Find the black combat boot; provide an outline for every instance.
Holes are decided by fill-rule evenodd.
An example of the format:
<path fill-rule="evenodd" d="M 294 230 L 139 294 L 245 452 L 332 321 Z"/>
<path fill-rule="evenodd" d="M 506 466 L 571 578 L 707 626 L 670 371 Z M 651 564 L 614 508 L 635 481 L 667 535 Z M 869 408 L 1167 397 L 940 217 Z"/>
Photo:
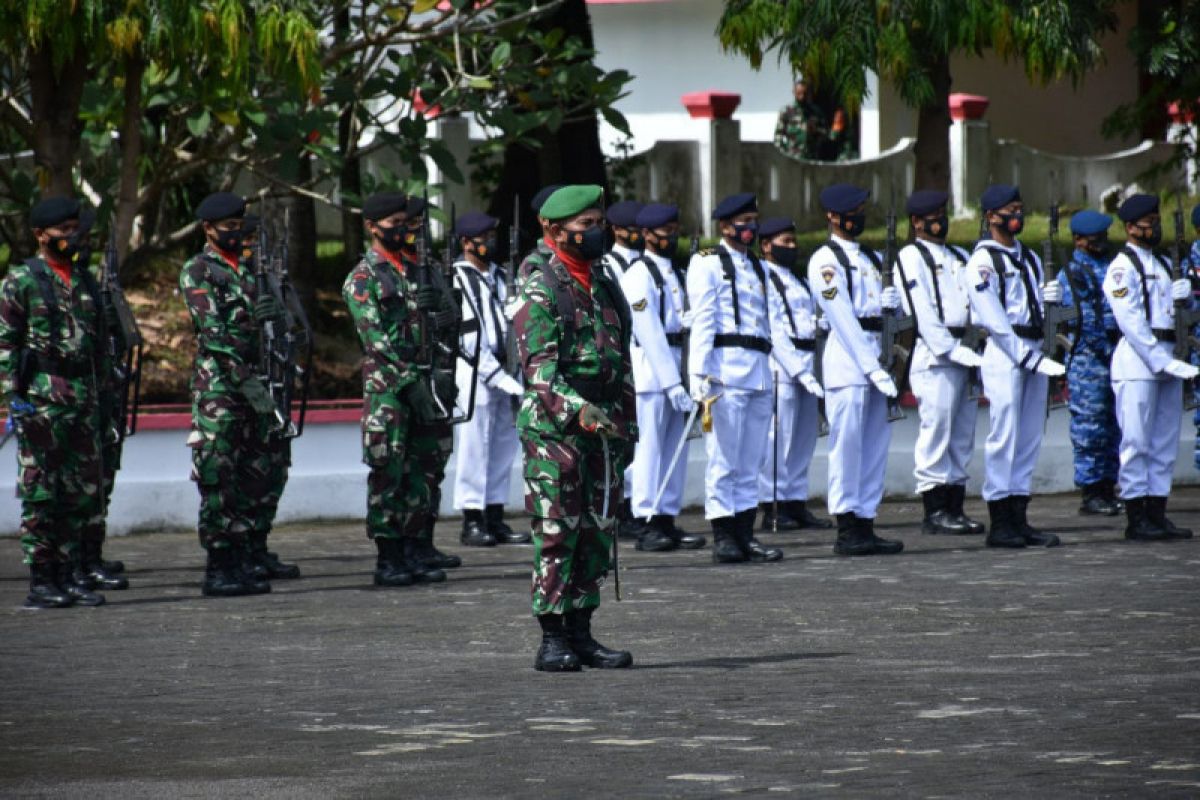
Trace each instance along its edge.
<path fill-rule="evenodd" d="M 1104 496 L 1118 509 L 1118 513 L 1124 513 L 1125 507 L 1124 501 L 1117 496 L 1116 482 L 1112 480 L 1105 480 L 1100 483 L 1103 488 Z"/>
<path fill-rule="evenodd" d="M 837 536 L 833 550 L 835 554 L 846 556 L 858 556 L 874 554 L 874 544 L 868 529 L 860 525 L 860 521 L 853 512 L 836 514 L 837 526 Z"/>
<path fill-rule="evenodd" d="M 736 529 L 736 518 L 732 516 L 713 518 L 711 522 L 713 533 L 713 563 L 740 563 L 747 561 L 747 556 L 739 542 Z"/>
<path fill-rule="evenodd" d="M 678 545 L 670 534 L 670 530 L 664 522 L 665 518 L 660 515 L 653 516 L 649 523 L 644 525 L 642 534 L 638 538 L 635 548 L 640 551 L 651 552 L 664 552 L 675 550 Z"/>
<path fill-rule="evenodd" d="M 71 597 L 76 605 L 93 607 L 103 605 L 106 601 L 104 596 L 93 591 L 95 586 L 87 576 L 79 573 L 77 566 L 79 554 L 75 552 L 68 555 L 67 559 L 58 563 L 58 584 L 66 594 Z"/>
<path fill-rule="evenodd" d="M 254 557 L 249 540 L 247 539 L 231 546 L 235 554 L 235 559 L 243 581 L 247 587 L 247 594 L 265 594 L 270 593 L 269 573 L 265 566 L 261 565 Z"/>
<path fill-rule="evenodd" d="M 705 547 L 707 543 L 707 539 L 703 536 L 691 533 L 676 526 L 674 515 L 663 515 L 669 534 L 679 548 L 688 550 L 701 549 Z"/>
<path fill-rule="evenodd" d="M 897 540 L 891 540 L 880 537 L 874 532 L 874 518 L 869 518 L 857 517 L 858 524 L 866 529 L 866 534 L 869 538 L 871 542 L 873 550 L 873 554 L 880 555 L 890 555 L 897 554 L 903 551 L 904 547 L 904 542 Z"/>
<path fill-rule="evenodd" d="M 400 540 L 403 563 L 416 583 L 438 583 L 446 580 L 446 574 L 442 569 L 430 566 L 421 557 L 421 543 L 418 539 L 411 537 L 406 537 Z"/>
<path fill-rule="evenodd" d="M 1082 500 L 1079 510 L 1079 514 L 1086 515 L 1116 516 L 1120 513 L 1115 504 L 1106 496 L 1104 483 L 1095 483 L 1082 486 Z"/>
<path fill-rule="evenodd" d="M 972 533 L 970 527 L 956 519 L 952 511 L 951 487 L 944 485 L 938 485 L 922 493 L 922 497 L 925 514 L 922 525 L 922 532 L 931 535 L 966 535 Z"/>
<path fill-rule="evenodd" d="M 485 518 L 487 530 L 499 544 L 529 544 L 533 538 L 528 530 L 518 532 L 511 528 L 504 520 L 504 504 L 490 504 L 485 507 Z"/>
<path fill-rule="evenodd" d="M 601 669 L 611 669 L 628 668 L 633 664 L 633 658 L 631 652 L 609 649 L 598 642 L 592 637 L 590 624 L 595 608 L 568 611 L 565 615 L 565 627 L 570 648 L 584 666 Z"/>
<path fill-rule="evenodd" d="M 756 509 L 751 508 L 738 513 L 735 517 L 739 542 L 746 555 L 748 561 L 759 563 L 779 561 L 784 557 L 782 549 L 765 546 L 754 537 L 754 525 Z"/>
<path fill-rule="evenodd" d="M 1051 533 L 1046 533 L 1030 525 L 1027 520 L 1027 509 L 1030 499 L 1029 495 L 1011 495 L 1010 500 L 1010 506 L 1014 528 L 1023 536 L 1028 546 L 1055 547 L 1061 544 L 1059 537 Z"/>
<path fill-rule="evenodd" d="M 1026 548 L 1026 540 L 1024 536 L 1013 524 L 1011 506 L 1012 497 L 1007 497 L 1000 500 L 991 501 L 987 502 L 990 518 L 990 528 L 986 541 L 986 546 L 1000 548 Z"/>
<path fill-rule="evenodd" d="M 1155 525 L 1150 521 L 1147 511 L 1147 497 L 1131 498 L 1125 501 L 1126 508 L 1127 524 L 1124 534 L 1126 539 L 1136 541 L 1162 541 L 1169 538 L 1167 531 Z"/>
<path fill-rule="evenodd" d="M 542 640 L 536 655 L 534 667 L 536 671 L 553 672 L 581 671 L 582 667 L 580 659 L 570 647 L 562 615 L 552 614 L 544 614 L 537 617 L 542 630 Z"/>
<path fill-rule="evenodd" d="M 463 545 L 475 547 L 490 547 L 496 545 L 497 541 L 487 530 L 483 509 L 463 509 L 463 519 L 460 540 Z"/>
<path fill-rule="evenodd" d="M 97 541 L 83 541 L 77 550 L 78 566 L 78 577 L 84 577 L 91 584 L 90 588 L 98 588 L 108 590 L 126 590 L 129 585 L 128 580 L 125 576 L 111 572 L 104 567 L 104 562 L 101 557 L 101 543 Z"/>
<path fill-rule="evenodd" d="M 267 548 L 267 533 L 255 533 L 249 535 L 248 548 L 250 560 L 256 568 L 255 573 L 270 580 L 281 579 L 294 579 L 300 577 L 300 569 L 297 565 L 284 563 L 279 559 L 278 555 Z"/>
<path fill-rule="evenodd" d="M 460 567 L 463 560 L 458 556 L 445 553 L 437 548 L 434 543 L 434 534 L 437 517 L 431 515 L 423 528 L 421 536 L 417 539 L 416 550 L 417 555 L 425 566 L 432 568 L 445 570 Z"/>
<path fill-rule="evenodd" d="M 243 580 L 237 554 L 232 546 L 210 547 L 206 550 L 207 558 L 204 579 L 202 585 L 202 595 L 207 596 L 222 597 L 243 596 L 251 593 L 248 585 Z"/>
<path fill-rule="evenodd" d="M 773 501 L 761 503 L 762 519 L 760 530 L 764 532 L 797 530 L 802 527 L 799 521 L 792 517 L 785 501 L 779 501 L 778 506 L 778 518 L 776 526 L 775 504 Z"/>
<path fill-rule="evenodd" d="M 1159 528 L 1163 529 L 1170 538 L 1189 539 L 1193 537 L 1192 529 L 1178 527 L 1166 517 L 1165 513 L 1167 501 L 1167 496 L 1148 496 L 1146 500 L 1147 514 L 1151 523 Z"/>
<path fill-rule="evenodd" d="M 639 539 L 645 526 L 644 520 L 633 516 L 630 498 L 624 498 L 617 516 L 617 538 L 634 540 Z"/>
<path fill-rule="evenodd" d="M 403 556 L 401 540 L 393 538 L 387 538 L 376 536 L 374 540 L 378 553 L 373 579 L 374 586 L 399 587 L 412 585 L 414 579 Z"/>
<path fill-rule="evenodd" d="M 985 531 L 985 526 L 966 515 L 964 511 L 966 488 L 963 484 L 948 485 L 949 512 L 958 524 L 966 526 L 969 535 L 982 535 Z"/>
<path fill-rule="evenodd" d="M 815 516 L 807 507 L 806 500 L 795 500 L 787 502 L 789 514 L 798 524 L 800 529 L 831 529 L 833 524 L 829 520 Z"/>
<path fill-rule="evenodd" d="M 36 562 L 29 565 L 30 577 L 29 592 L 24 604 L 28 608 L 64 608 L 75 604 L 75 599 L 58 584 L 58 565 L 54 562 Z"/>

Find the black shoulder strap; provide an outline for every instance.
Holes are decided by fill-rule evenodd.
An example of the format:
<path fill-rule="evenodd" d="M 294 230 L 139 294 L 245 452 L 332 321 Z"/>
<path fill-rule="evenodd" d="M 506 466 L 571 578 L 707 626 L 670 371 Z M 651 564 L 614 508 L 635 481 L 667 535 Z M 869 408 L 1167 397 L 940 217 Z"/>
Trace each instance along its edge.
<path fill-rule="evenodd" d="M 927 246 L 919 240 L 915 240 L 914 245 L 928 268 L 934 292 L 935 301 L 939 319 L 944 323 L 945 319 L 944 307 L 937 276 L 937 264 Z M 910 290 L 902 279 L 901 283 L 904 287 L 906 294 Z M 910 295 L 910 305 L 914 310 L 915 316 L 915 306 L 912 306 Z"/>
<path fill-rule="evenodd" d="M 623 352 L 628 353 L 632 334 L 631 313 L 623 293 L 613 280 L 606 275 L 602 271 L 598 271 L 594 278 L 604 290 L 617 313 L 620 323 Z"/>
<path fill-rule="evenodd" d="M 732 300 L 735 328 L 740 328 L 740 306 L 737 288 L 736 271 L 731 257 L 724 249 L 718 249 L 716 254 L 720 260 L 725 279 L 730 283 L 732 295 Z"/>
<path fill-rule="evenodd" d="M 847 288 L 848 296 L 853 303 L 853 286 L 852 267 L 850 263 L 849 258 L 844 251 L 830 240 L 825 245 L 833 254 L 835 258 L 843 269 L 847 283 Z"/>
<path fill-rule="evenodd" d="M 752 253 L 747 253 L 754 271 L 760 282 L 765 302 L 767 295 L 767 283 L 766 270 L 759 259 Z"/>
<path fill-rule="evenodd" d="M 1146 284 L 1146 275 L 1145 268 L 1137 254 L 1129 245 L 1123 247 L 1121 252 L 1132 262 L 1139 275 L 1141 282 L 1143 304 L 1146 317 L 1148 322 L 1152 321 L 1148 288 Z"/>
<path fill-rule="evenodd" d="M 686 276 L 685 271 L 681 268 L 672 264 L 672 269 L 679 284 L 681 289 L 681 295 L 682 305 L 684 312 L 690 311 L 690 301 L 688 295 L 686 283 Z M 1197 264 L 1197 270 L 1200 270 L 1200 264 Z"/>
<path fill-rule="evenodd" d="M 768 274 L 773 285 L 780 296 L 784 310 L 790 326 L 793 337 L 799 337 L 799 332 L 794 317 L 793 313 L 787 298 L 786 288 L 782 280 L 775 270 L 770 270 Z"/>
<path fill-rule="evenodd" d="M 640 261 L 645 264 L 650 275 L 659 294 L 659 312 L 660 322 L 665 325 L 665 281 L 661 271 L 653 259 L 648 256 L 643 256 Z"/>
<path fill-rule="evenodd" d="M 629 262 L 622 256 L 614 250 L 610 250 L 607 255 L 615 259 L 620 267 L 622 273 L 628 270 L 629 266 Z"/>
<path fill-rule="evenodd" d="M 24 262 L 37 283 L 40 295 L 44 304 L 48 310 L 51 331 L 56 332 L 60 330 L 60 316 L 61 312 L 49 270 L 43 261 L 37 258 L 29 258 Z"/>
<path fill-rule="evenodd" d="M 997 248 L 984 248 L 988 251 L 993 263 L 993 268 L 997 276 L 1001 304 L 1006 310 L 1007 304 L 1006 268 L 1004 262 L 1004 255 Z"/>
<path fill-rule="evenodd" d="M 576 306 L 569 287 L 565 283 L 551 264 L 532 263 L 528 279 L 533 277 L 534 272 L 539 271 L 543 273 L 555 298 L 556 311 L 561 328 L 561 334 L 559 348 L 559 357 L 560 361 L 573 351 L 575 336 Z"/>
<path fill-rule="evenodd" d="M 962 248 L 955 245 L 947 244 L 946 247 L 959 262 L 960 264 L 965 266 L 969 259 L 969 254 L 964 250 Z"/>
<path fill-rule="evenodd" d="M 1043 272 L 1045 265 L 1039 266 L 1037 260 L 1034 256 L 1032 251 L 1019 242 L 1017 244 L 1019 249 L 1020 257 L 1022 263 L 1029 266 L 1035 277 L 1038 284 L 1045 283 Z"/>

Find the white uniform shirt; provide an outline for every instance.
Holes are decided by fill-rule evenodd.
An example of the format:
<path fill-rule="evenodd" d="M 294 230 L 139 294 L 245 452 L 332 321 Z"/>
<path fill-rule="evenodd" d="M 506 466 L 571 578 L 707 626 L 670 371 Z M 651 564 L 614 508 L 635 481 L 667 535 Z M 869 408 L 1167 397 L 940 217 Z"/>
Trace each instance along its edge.
<path fill-rule="evenodd" d="M 955 365 L 947 356 L 959 342 L 959 337 L 949 332 L 948 327 L 966 327 L 970 321 L 970 306 L 964 283 L 967 254 L 959 248 L 928 241 L 920 240 L 901 249 L 898 256 L 898 273 L 896 283 L 902 287 L 903 304 L 907 312 L 915 317 L 919 335 L 914 351 L 911 369 L 918 370 Z M 924 248 L 935 265 L 932 271 L 919 248 Z"/>
<path fill-rule="evenodd" d="M 714 336 L 734 334 L 754 337 L 771 342 L 766 268 L 759 262 L 761 272 L 756 272 L 747 254 L 738 252 L 723 241 L 716 251 L 698 253 L 692 257 L 687 273 L 686 284 L 693 317 L 689 343 L 689 371 L 694 378 L 691 385 L 696 386 L 700 376 L 707 376 L 722 384 L 752 391 L 766 391 L 772 384 L 767 353 L 743 347 L 714 347 Z M 718 252 L 726 253 L 734 266 L 734 282 L 726 278 Z M 736 283 L 738 314 L 735 320 L 733 296 Z"/>
<path fill-rule="evenodd" d="M 628 248 L 616 242 L 611 250 L 605 254 L 602 261 L 604 269 L 609 278 L 619 285 L 624 272 L 637 260 L 643 255 L 642 251 Z"/>
<path fill-rule="evenodd" d="M 1166 264 L 1149 250 L 1130 243 L 1128 247 L 1137 255 L 1141 272 L 1124 252 L 1117 255 L 1108 267 L 1103 288 L 1123 336 L 1114 351 L 1111 374 L 1113 380 L 1153 380 L 1168 378 L 1161 372 L 1173 358 L 1173 344 L 1155 339 L 1154 330 L 1174 329 L 1175 310 L 1171 295 L 1171 274 Z"/>
<path fill-rule="evenodd" d="M 1042 266 L 1038 256 L 1018 242 L 1011 249 L 988 239 L 978 242 L 966 266 L 966 284 L 973 320 L 989 332 L 989 344 L 1003 353 L 1018 367 L 1033 370 L 1042 359 L 1039 342 L 1034 338 L 1022 338 L 1014 332 L 1013 325 L 1037 325 L 1041 318 L 1041 298 Z M 1001 276 L 996 274 L 992 252 L 1000 253 L 1005 297 L 1001 297 Z"/>
<path fill-rule="evenodd" d="M 462 292 L 462 320 L 465 327 L 474 327 L 473 322 L 478 320 L 478 329 L 461 334 L 460 343 L 463 353 L 470 355 L 475 353 L 477 337 L 479 341 L 479 357 L 478 378 L 484 386 L 492 388 L 504 370 L 499 361 L 506 352 L 509 321 L 503 312 L 507 294 L 505 282 L 497 265 L 489 264 L 488 272 L 482 272 L 465 259 L 455 263 L 455 284 Z M 457 374 L 460 391 L 469 390 L 470 366 L 460 359 Z"/>
<path fill-rule="evenodd" d="M 830 389 L 869 384 L 868 373 L 880 368 L 880 333 L 864 331 L 858 318 L 881 318 L 882 310 L 881 304 L 882 278 L 879 271 L 856 241 L 834 237 L 812 255 L 808 265 L 808 282 L 818 306 L 830 324 L 830 332 L 823 355 L 823 379 L 825 387 Z M 844 253 L 849 263 L 848 274 L 831 248 L 837 247 Z"/>
<path fill-rule="evenodd" d="M 631 359 L 636 391 L 640 393 L 662 391 L 680 383 L 681 346 L 668 344 L 667 334 L 681 335 L 684 304 L 683 288 L 669 259 L 647 252 L 644 258 L 653 260 L 663 283 L 660 290 L 649 267 L 641 258 L 631 264 L 621 277 L 620 285 L 630 308 L 633 332 L 631 347 Z"/>
<path fill-rule="evenodd" d="M 815 346 L 816 327 L 815 304 L 807 282 L 790 269 L 768 261 L 763 263 L 770 269 L 773 343 L 771 367 L 780 380 L 798 383 L 798 376 L 803 373 L 813 374 L 814 351 L 801 349 L 795 340 L 800 340 Z"/>

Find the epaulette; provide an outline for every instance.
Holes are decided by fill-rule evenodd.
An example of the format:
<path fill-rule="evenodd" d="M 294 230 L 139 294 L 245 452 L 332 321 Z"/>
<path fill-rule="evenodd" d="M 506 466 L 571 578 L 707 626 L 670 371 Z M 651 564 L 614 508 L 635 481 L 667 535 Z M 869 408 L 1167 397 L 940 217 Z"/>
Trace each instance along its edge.
<path fill-rule="evenodd" d="M 710 256 L 716 254 L 716 248 L 710 248 L 704 248 L 697 251 L 697 255 L 702 256 Z"/>

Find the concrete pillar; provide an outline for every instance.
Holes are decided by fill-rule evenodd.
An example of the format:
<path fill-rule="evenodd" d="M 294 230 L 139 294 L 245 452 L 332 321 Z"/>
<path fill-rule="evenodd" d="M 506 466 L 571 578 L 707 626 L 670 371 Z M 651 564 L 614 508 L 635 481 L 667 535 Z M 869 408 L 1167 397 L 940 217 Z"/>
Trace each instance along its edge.
<path fill-rule="evenodd" d="M 949 105 L 952 122 L 949 133 L 951 172 L 951 200 L 953 215 L 959 217 L 971 215 L 974 205 L 989 181 L 991 152 L 990 124 L 983 118 L 989 103 L 988 97 L 956 93 L 949 96 Z"/>
<path fill-rule="evenodd" d="M 683 95 L 681 100 L 697 126 L 705 125 L 698 133 L 699 149 L 698 165 L 700 196 L 698 204 L 707 236 L 714 236 L 711 213 L 717 202 L 726 195 L 741 191 L 741 154 L 740 123 L 731 117 L 742 99 L 738 93 L 703 91 Z"/>
<path fill-rule="evenodd" d="M 469 120 L 464 117 L 440 117 L 437 122 L 439 137 L 442 143 L 450 153 L 463 176 L 464 182 L 459 183 L 438 171 L 436 180 L 444 185 L 438 202 L 448 215 L 453 207 L 458 215 L 471 209 L 475 202 L 473 198 L 469 181 L 469 165 L 468 160 L 470 153 Z"/>

